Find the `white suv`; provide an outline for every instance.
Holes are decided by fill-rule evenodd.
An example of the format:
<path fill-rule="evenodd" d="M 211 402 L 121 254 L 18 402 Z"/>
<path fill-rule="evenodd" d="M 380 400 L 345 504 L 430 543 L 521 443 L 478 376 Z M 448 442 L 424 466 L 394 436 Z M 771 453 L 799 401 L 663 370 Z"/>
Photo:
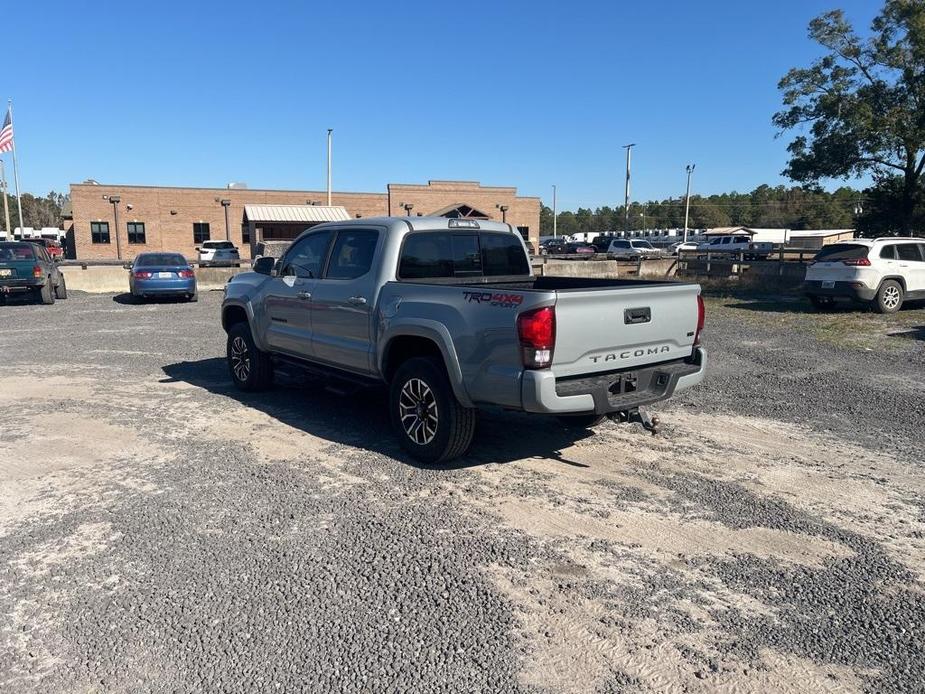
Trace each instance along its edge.
<path fill-rule="evenodd" d="M 645 240 L 612 240 L 606 252 L 612 257 L 618 259 L 624 259 L 637 260 L 641 258 L 653 258 L 660 257 L 664 255 L 662 251 L 653 247 L 649 241 Z"/>
<path fill-rule="evenodd" d="M 881 313 L 891 313 L 899 310 L 905 300 L 925 299 L 925 238 L 907 237 L 889 237 L 872 239 L 857 239 L 825 246 L 816 255 L 806 272 L 805 290 L 811 302 L 818 308 L 830 306 L 837 297 L 872 303 L 874 309 Z"/>
<path fill-rule="evenodd" d="M 198 260 L 200 267 L 225 265 L 228 266 L 238 266 L 240 262 L 239 252 L 232 242 L 228 241 L 204 241 L 201 246 L 196 249 L 199 255 Z"/>

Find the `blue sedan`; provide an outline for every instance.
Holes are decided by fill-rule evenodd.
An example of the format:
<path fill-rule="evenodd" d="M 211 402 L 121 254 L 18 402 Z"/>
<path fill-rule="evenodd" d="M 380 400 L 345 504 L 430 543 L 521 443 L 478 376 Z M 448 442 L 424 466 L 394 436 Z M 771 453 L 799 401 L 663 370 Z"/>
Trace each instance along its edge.
<path fill-rule="evenodd" d="M 131 264 L 126 266 L 129 270 L 129 286 L 132 297 L 145 298 L 156 296 L 171 296 L 184 297 L 189 301 L 197 301 L 198 297 L 195 273 L 192 267 L 183 256 L 177 253 L 149 252 L 139 254 Z"/>

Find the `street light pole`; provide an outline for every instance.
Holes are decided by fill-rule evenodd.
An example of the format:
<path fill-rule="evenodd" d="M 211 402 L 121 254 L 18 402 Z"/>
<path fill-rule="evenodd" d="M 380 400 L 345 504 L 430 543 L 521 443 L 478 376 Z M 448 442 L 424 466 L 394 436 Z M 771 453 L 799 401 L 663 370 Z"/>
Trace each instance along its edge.
<path fill-rule="evenodd" d="M 332 201 L 332 137 L 333 129 L 329 128 L 327 131 L 327 205 L 331 207 Z"/>
<path fill-rule="evenodd" d="M 622 146 L 626 151 L 626 167 L 625 190 L 624 217 L 624 231 L 629 232 L 629 208 L 630 190 L 631 168 L 631 153 L 632 149 L 635 145 L 635 143 L 630 144 Z"/>
<path fill-rule="evenodd" d="M 557 186 L 552 184 L 553 194 L 553 233 L 554 239 L 557 238 Z"/>
<path fill-rule="evenodd" d="M 226 240 L 230 240 L 229 208 L 231 204 L 231 199 L 222 199 L 220 202 L 224 209 L 224 218 L 225 224 Z"/>
<path fill-rule="evenodd" d="M 109 196 L 109 202 L 112 204 L 114 213 L 114 230 L 116 245 L 117 260 L 122 260 L 120 239 L 119 232 L 118 205 L 121 201 L 120 196 Z"/>
<path fill-rule="evenodd" d="M 687 178 L 687 187 L 685 209 L 684 235 L 683 239 L 686 243 L 688 239 L 689 212 L 691 181 L 692 174 L 695 168 L 695 164 L 690 164 L 686 166 Z"/>

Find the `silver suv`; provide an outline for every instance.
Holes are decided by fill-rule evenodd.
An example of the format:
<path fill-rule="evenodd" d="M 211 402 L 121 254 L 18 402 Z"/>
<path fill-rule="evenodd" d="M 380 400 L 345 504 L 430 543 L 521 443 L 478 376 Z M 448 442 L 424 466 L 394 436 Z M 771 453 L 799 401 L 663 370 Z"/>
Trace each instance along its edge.
<path fill-rule="evenodd" d="M 925 238 L 907 237 L 888 237 L 872 239 L 856 239 L 823 247 L 807 270 L 805 278 L 805 291 L 813 305 L 821 309 L 831 306 L 837 298 L 870 303 L 875 310 L 881 313 L 892 313 L 898 311 L 906 300 L 925 299 Z"/>

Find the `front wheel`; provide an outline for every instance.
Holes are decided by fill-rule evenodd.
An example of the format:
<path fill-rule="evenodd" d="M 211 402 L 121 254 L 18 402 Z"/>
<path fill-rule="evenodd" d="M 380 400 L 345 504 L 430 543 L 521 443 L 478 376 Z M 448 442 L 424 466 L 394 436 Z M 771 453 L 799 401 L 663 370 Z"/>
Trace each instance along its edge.
<path fill-rule="evenodd" d="M 272 363 L 268 354 L 258 349 L 255 344 L 248 324 L 243 321 L 232 326 L 228 333 L 226 345 L 226 355 L 230 373 L 236 387 L 243 391 L 257 391 L 266 389 L 272 384 L 273 372 Z"/>
<path fill-rule="evenodd" d="M 904 294 L 902 286 L 894 280 L 886 280 L 881 285 L 873 302 L 873 306 L 876 311 L 883 314 L 893 313 L 898 311 L 901 307 L 904 299 Z"/>
<path fill-rule="evenodd" d="M 392 424 L 403 448 L 414 458 L 426 464 L 435 464 L 451 460 L 464 454 L 468 449 L 473 438 L 476 425 L 476 409 L 462 406 L 455 396 L 442 362 L 434 358 L 422 357 L 409 359 L 400 366 L 390 384 L 389 405 Z"/>

